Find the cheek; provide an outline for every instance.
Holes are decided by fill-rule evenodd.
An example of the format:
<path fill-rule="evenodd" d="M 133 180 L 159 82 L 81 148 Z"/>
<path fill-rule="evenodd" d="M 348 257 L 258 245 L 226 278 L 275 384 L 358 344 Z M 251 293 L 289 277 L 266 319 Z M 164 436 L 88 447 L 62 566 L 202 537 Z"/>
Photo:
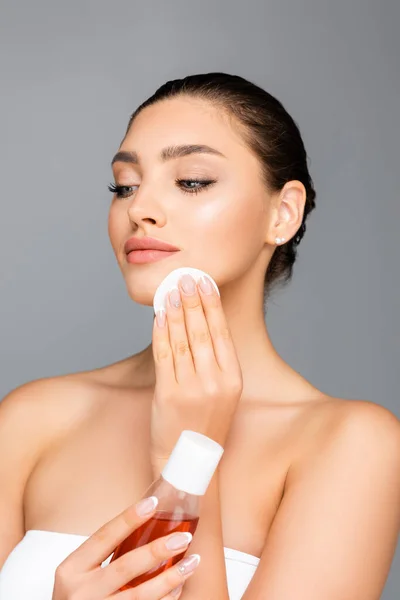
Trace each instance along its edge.
<path fill-rule="evenodd" d="M 121 220 L 119 217 L 119 211 L 114 203 L 110 208 L 108 216 L 108 232 L 111 244 L 115 252 L 120 244 L 121 242 L 121 232 L 123 228 L 121 225 Z"/>
<path fill-rule="evenodd" d="M 187 230 L 191 237 L 189 247 L 193 248 L 193 244 L 204 253 L 204 259 L 224 268 L 229 264 L 237 271 L 243 270 L 253 263 L 263 248 L 266 228 L 266 215 L 262 203 L 249 197 L 241 198 L 233 198 L 228 209 L 226 201 L 218 206 L 214 203 L 199 210 Z"/>

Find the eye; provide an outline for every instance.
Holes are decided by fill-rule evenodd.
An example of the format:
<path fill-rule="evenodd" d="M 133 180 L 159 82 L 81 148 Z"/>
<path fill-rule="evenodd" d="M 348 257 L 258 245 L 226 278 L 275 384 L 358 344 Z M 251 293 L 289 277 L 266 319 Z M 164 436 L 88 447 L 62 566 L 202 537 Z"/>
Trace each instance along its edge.
<path fill-rule="evenodd" d="M 195 193 L 196 194 L 213 185 L 217 180 L 193 179 L 176 179 L 175 181 L 177 185 L 181 188 L 183 192 L 191 194 Z M 191 186 L 185 188 L 186 184 L 194 184 L 194 186 L 190 185 Z"/>
<path fill-rule="evenodd" d="M 122 186 L 114 184 L 109 184 L 108 186 L 108 190 L 114 194 L 116 194 L 117 198 L 126 198 L 132 195 L 133 193 L 132 187 L 133 188 L 138 186 Z"/>
<path fill-rule="evenodd" d="M 208 187 L 216 183 L 216 180 L 196 179 L 176 179 L 175 182 L 182 190 L 185 193 L 196 194 Z M 135 190 L 133 189 L 139 186 L 123 186 L 112 183 L 108 185 L 108 190 L 114 194 L 115 194 L 117 198 L 127 198 L 133 194 Z M 188 187 L 185 186 L 189 183 Z"/>

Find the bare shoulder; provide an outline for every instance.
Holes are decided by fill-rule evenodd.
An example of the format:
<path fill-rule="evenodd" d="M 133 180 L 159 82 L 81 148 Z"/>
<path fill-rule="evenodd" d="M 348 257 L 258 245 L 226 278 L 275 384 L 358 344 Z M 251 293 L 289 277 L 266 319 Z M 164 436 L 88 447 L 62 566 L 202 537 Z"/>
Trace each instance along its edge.
<path fill-rule="evenodd" d="M 252 591 L 257 598 L 294 598 L 311 600 L 323 598 L 362 598 L 366 600 L 380 598 L 396 548 L 400 523 L 400 424 L 395 414 L 379 404 L 368 401 L 338 399 L 322 395 L 311 401 L 298 403 L 291 429 L 290 465 L 286 475 L 284 491 L 263 548 L 260 565 L 251 583 Z"/>
<path fill-rule="evenodd" d="M 0 403 L 0 429 L 24 431 L 25 435 L 42 432 L 45 437 L 51 436 L 57 422 L 65 425 L 70 420 L 76 419 L 79 415 L 89 408 L 94 399 L 95 387 L 92 381 L 83 374 L 73 374 L 37 379 L 20 385 L 7 394 Z"/>
<path fill-rule="evenodd" d="M 11 390 L 4 398 L 0 404 L 0 406 L 6 406 L 11 407 L 11 404 L 15 404 L 19 402 L 42 399 L 45 403 L 49 396 L 53 396 L 53 391 L 62 392 L 64 388 L 69 389 L 83 384 L 89 380 L 86 376 L 86 372 L 82 373 L 75 373 L 35 379 L 22 384 Z"/>
<path fill-rule="evenodd" d="M 393 440 L 400 440 L 400 421 L 394 413 L 385 407 L 371 401 L 351 400 L 346 400 L 346 412 L 343 417 L 343 428 L 351 427 L 353 433 L 358 433 L 358 435 L 367 434 L 371 435 L 371 440 L 378 436 L 388 436 L 388 441 Z"/>
<path fill-rule="evenodd" d="M 0 439 L 5 439 L 2 434 L 14 435 L 20 433 L 25 433 L 21 443 L 29 442 L 31 435 L 45 443 L 50 440 L 69 427 L 77 424 L 80 420 L 89 417 L 92 410 L 97 410 L 100 405 L 116 395 L 109 392 L 115 392 L 119 390 L 131 388 L 135 383 L 140 371 L 142 352 L 109 365 L 90 370 L 51 377 L 37 379 L 23 384 L 9 392 L 0 402 Z"/>
<path fill-rule="evenodd" d="M 300 474 L 317 460 L 323 459 L 324 456 L 335 455 L 337 461 L 344 461 L 365 459 L 374 462 L 378 465 L 385 461 L 389 468 L 396 469 L 400 468 L 400 421 L 395 414 L 383 406 L 371 401 L 363 400 L 344 399 L 325 396 L 323 400 L 308 408 L 303 418 L 303 434 L 301 438 L 301 450 L 293 461 L 290 469 L 292 478 Z"/>
<path fill-rule="evenodd" d="M 371 401 L 361 400 L 346 400 L 333 398 L 331 403 L 332 419 L 335 425 L 334 431 L 351 440 L 356 444 L 360 442 L 360 436 L 363 440 L 367 438 L 371 443 L 379 441 L 386 437 L 388 443 L 400 443 L 400 422 L 395 414 L 385 407 Z"/>
<path fill-rule="evenodd" d="M 51 378 L 39 379 L 21 385 L 9 392 L 0 403 L 0 568 L 10 551 L 24 535 L 24 516 L 23 501 L 26 484 L 35 466 L 43 455 L 60 436 L 64 432 L 80 419 L 90 408 L 91 390 L 94 386 L 85 384 L 85 378 L 69 376 L 62 376 Z"/>
<path fill-rule="evenodd" d="M 389 465 L 400 467 L 400 422 L 397 416 L 387 408 L 374 402 L 349 400 L 346 406 L 347 410 L 343 418 L 339 431 L 343 444 L 350 449 L 362 450 L 373 452 L 380 457 L 385 458 L 389 456 Z"/>
<path fill-rule="evenodd" d="M 0 402 L 0 439 L 4 445 L 8 445 L 6 440 L 14 439 L 19 445 L 32 450 L 31 458 L 36 452 L 40 453 L 43 448 L 61 435 L 91 416 L 92 412 L 99 409 L 104 402 L 108 402 L 110 398 L 115 398 L 115 394 L 110 394 L 110 389 L 114 392 L 124 387 L 124 371 L 128 372 L 132 357 L 116 363 L 95 369 L 51 377 L 36 379 L 23 384 L 10 391 Z"/>

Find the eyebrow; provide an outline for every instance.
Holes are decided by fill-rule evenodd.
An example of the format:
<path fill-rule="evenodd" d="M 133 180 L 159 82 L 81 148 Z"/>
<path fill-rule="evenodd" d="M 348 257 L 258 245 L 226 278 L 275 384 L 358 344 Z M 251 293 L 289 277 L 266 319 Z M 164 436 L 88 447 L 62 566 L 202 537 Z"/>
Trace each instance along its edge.
<path fill-rule="evenodd" d="M 162 149 L 159 156 L 162 162 L 194 154 L 202 153 L 220 156 L 226 158 L 223 153 L 207 145 L 189 144 L 184 144 L 186 145 L 170 146 Z M 122 162 L 132 164 L 140 164 L 138 153 L 134 151 L 118 151 L 112 159 L 111 166 L 117 162 Z"/>

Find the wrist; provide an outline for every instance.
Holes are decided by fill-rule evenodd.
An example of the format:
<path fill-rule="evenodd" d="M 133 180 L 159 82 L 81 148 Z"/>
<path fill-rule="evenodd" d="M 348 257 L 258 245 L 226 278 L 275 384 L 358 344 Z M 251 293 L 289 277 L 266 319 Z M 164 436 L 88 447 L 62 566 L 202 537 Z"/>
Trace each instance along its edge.
<path fill-rule="evenodd" d="M 151 459 L 151 463 L 153 476 L 153 480 L 158 479 L 160 476 L 164 468 L 168 461 L 168 457 L 163 459 Z"/>

